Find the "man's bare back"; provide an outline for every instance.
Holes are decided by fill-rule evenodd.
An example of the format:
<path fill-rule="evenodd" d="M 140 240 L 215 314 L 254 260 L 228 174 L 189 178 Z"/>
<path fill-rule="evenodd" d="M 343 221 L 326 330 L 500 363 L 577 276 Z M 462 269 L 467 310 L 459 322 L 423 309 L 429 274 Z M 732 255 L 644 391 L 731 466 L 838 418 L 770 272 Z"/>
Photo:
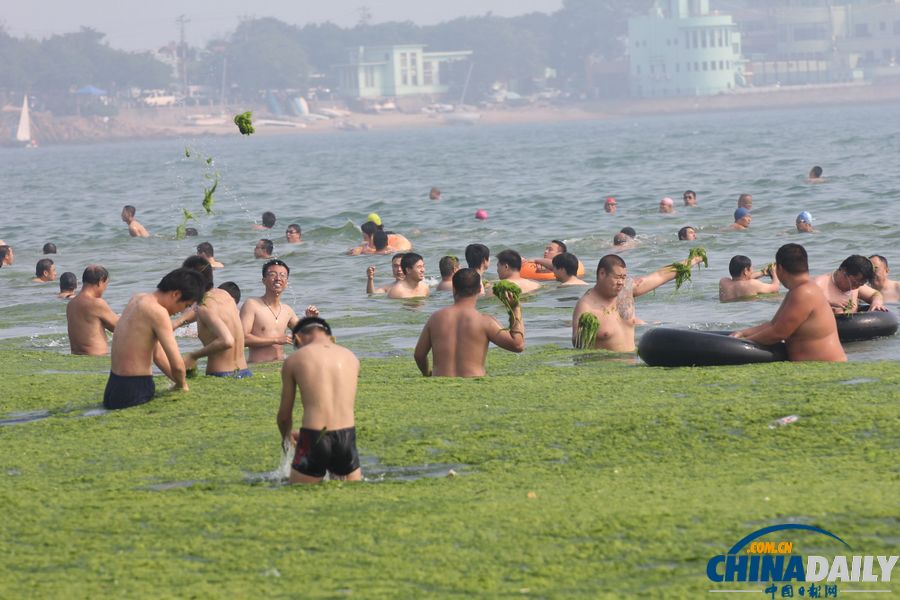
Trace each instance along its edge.
<path fill-rule="evenodd" d="M 351 480 L 361 480 L 361 474 L 355 440 L 355 422 L 354 411 L 360 362 L 351 351 L 338 345 L 331 339 L 329 326 L 321 318 L 303 319 L 298 325 L 294 338 L 299 348 L 283 363 L 281 402 L 277 417 L 277 421 L 283 445 L 289 450 L 291 444 L 296 445 L 290 479 L 291 483 L 318 483 L 328 473 L 337 478 Z M 303 406 L 302 425 L 298 432 L 293 431 L 293 411 L 298 388 Z"/>
<path fill-rule="evenodd" d="M 151 375 L 155 351 L 159 342 L 167 357 L 173 351 L 175 356 L 180 357 L 168 313 L 154 298 L 152 293 L 141 293 L 133 296 L 124 310 L 116 325 L 116 330 L 113 337 L 111 355 L 111 371 L 117 375 L 127 376 Z M 171 364 L 167 361 L 162 365 L 157 364 L 167 376 L 171 376 Z M 183 363 L 181 369 L 183 374 Z"/>
<path fill-rule="evenodd" d="M 431 315 L 421 333 L 414 352 L 414 358 L 423 375 L 454 377 L 476 377 L 486 375 L 485 362 L 488 346 L 491 342 L 504 349 L 515 352 L 522 352 L 525 347 L 525 330 L 521 315 L 521 308 L 516 301 L 513 305 L 514 319 L 510 328 L 504 328 L 492 317 L 478 312 L 476 305 L 480 284 L 480 277 L 474 269 L 462 269 L 454 275 L 454 304 L 440 309 Z M 430 370 L 428 360 L 429 351 L 433 356 L 434 366 Z M 462 296 L 459 289 L 464 289 Z M 461 288 L 461 282 L 466 286 Z"/>
<path fill-rule="evenodd" d="M 778 281 L 768 284 L 757 279 L 739 280 L 735 280 L 729 277 L 720 279 L 719 286 L 719 296 L 720 302 L 731 302 L 736 300 L 752 298 L 761 294 L 777 293 L 778 289 Z"/>
<path fill-rule="evenodd" d="M 128 225 L 129 234 L 133 237 L 150 237 L 150 234 L 142 224 L 135 220 L 132 220 Z"/>
<path fill-rule="evenodd" d="M 91 292 L 89 288 L 83 288 L 81 292 L 69 301 L 66 310 L 68 334 L 71 353 L 77 355 L 86 355 L 101 356 L 109 353 L 106 331 L 114 331 L 119 318 L 111 309 L 105 300 Z"/>
<path fill-rule="evenodd" d="M 244 355 L 244 335 L 243 326 L 234 299 L 224 290 L 216 288 L 207 291 L 201 304 L 197 309 L 198 336 L 205 347 L 218 341 L 225 342 L 225 349 L 207 355 L 206 374 L 231 373 L 247 369 L 247 362 Z M 193 364 L 187 364 L 188 369 L 192 368 Z"/>

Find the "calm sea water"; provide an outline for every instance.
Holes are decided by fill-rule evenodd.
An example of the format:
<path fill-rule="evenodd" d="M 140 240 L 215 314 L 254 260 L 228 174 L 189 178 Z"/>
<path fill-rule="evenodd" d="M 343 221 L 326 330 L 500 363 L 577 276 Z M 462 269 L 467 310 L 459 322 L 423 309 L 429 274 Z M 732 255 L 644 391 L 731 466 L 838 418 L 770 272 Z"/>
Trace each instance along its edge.
<path fill-rule="evenodd" d="M 206 239 L 227 268 L 217 271 L 217 282 L 235 280 L 246 297 L 261 294 L 261 263 L 251 255 L 257 238 L 270 236 L 293 272 L 284 299 L 299 311 L 314 303 L 332 323 L 340 340 L 365 355 L 408 355 L 430 312 L 452 301 L 446 293 L 407 303 L 365 296 L 365 267 L 375 264 L 378 284 L 390 281 L 389 257 L 346 257 L 342 252 L 359 241 L 358 226 L 369 212 L 378 212 L 388 228 L 406 234 L 424 257 L 429 278 L 438 278 L 437 260 L 447 253 L 461 257 L 468 242 L 484 242 L 495 253 L 513 247 L 527 257 L 540 256 L 548 239 L 563 238 L 587 266 L 589 280 L 599 258 L 610 251 L 613 234 L 627 224 L 638 230 L 640 245 L 623 253 L 631 274 L 645 274 L 686 255 L 693 243 L 676 241 L 679 227 L 693 225 L 710 256 L 710 269 L 695 273 L 693 284 L 676 292 L 671 284 L 637 300 L 637 314 L 650 324 L 715 329 L 741 328 L 771 318 L 778 300 L 719 304 L 716 285 L 733 254 L 747 254 L 759 265 L 772 261 L 779 245 L 793 241 L 806 245 L 814 274 L 832 270 L 850 253 L 884 253 L 900 276 L 900 182 L 895 165 L 900 151 L 900 105 L 747 112 L 552 124 L 310 134 L 287 137 L 227 137 L 41 148 L 35 151 L 0 149 L 0 237 L 15 246 L 16 265 L 0 269 L 0 338 L 31 336 L 35 346 L 66 348 L 64 303 L 54 297 L 58 285 L 29 283 L 44 242 L 56 242 L 58 271 L 81 273 L 86 263 L 101 262 L 112 274 L 106 300 L 119 312 L 133 292 L 149 290 Z M 524 306 L 529 344 L 568 343 L 571 310 L 583 290 L 557 288 L 551 283 Z M 900 335 L 847 347 L 851 360 L 900 358 Z M 741 192 L 754 194 L 753 224 L 748 232 L 725 232 Z M 156 236 L 131 240 L 119 215 L 123 204 L 136 205 L 138 219 Z M 184 207 L 196 214 L 200 238 L 173 240 Z M 215 170 L 221 175 L 213 216 L 202 216 L 203 190 Z M 802 209 L 812 212 L 818 235 L 795 233 L 794 218 Z M 279 222 L 268 236 L 250 228 L 264 210 L 275 211 Z M 304 244 L 290 247 L 283 240 L 285 227 L 293 221 L 302 224 Z M 809 186 L 804 177 L 815 163 L 824 167 L 828 183 Z M 685 188 L 698 192 L 699 207 L 689 209 L 679 206 Z M 657 214 L 658 201 L 673 196 L 678 207 L 675 215 Z M 606 196 L 617 197 L 620 211 L 612 217 L 601 209 Z M 502 309 L 490 298 L 481 306 L 502 319 Z M 427 200 L 432 184 L 444 190 L 440 203 Z M 479 207 L 491 216 L 483 223 L 472 217 Z"/>

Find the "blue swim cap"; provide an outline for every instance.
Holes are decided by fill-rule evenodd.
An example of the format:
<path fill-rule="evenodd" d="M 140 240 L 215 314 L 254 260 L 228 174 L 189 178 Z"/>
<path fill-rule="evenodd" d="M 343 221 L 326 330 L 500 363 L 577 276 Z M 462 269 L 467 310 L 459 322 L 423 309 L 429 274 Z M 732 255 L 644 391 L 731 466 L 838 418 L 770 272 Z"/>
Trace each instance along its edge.
<path fill-rule="evenodd" d="M 807 211 L 802 211 L 804 212 L 799 213 L 796 219 L 796 222 L 800 222 L 811 223 L 813 219 L 811 214 Z"/>
<path fill-rule="evenodd" d="M 735 222 L 741 219 L 746 216 L 751 214 L 751 211 L 745 208 L 741 207 L 735 210 L 734 215 L 734 220 Z"/>

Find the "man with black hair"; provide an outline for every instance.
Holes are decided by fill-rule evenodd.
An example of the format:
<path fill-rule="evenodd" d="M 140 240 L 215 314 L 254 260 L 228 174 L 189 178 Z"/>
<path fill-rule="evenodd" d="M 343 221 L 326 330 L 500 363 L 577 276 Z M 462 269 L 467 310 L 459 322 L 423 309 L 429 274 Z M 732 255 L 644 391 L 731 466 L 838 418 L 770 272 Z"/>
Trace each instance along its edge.
<path fill-rule="evenodd" d="M 838 336 L 836 322 L 826 296 L 809 276 L 807 251 L 800 244 L 784 244 L 775 255 L 776 275 L 788 291 L 771 321 L 733 333 L 733 337 L 743 338 L 764 345 L 770 345 L 785 341 L 789 361 L 817 361 L 842 362 L 847 360 Z"/>
<path fill-rule="evenodd" d="M 54 243 L 48 242 L 43 245 L 42 252 L 45 255 L 53 254 L 57 254 L 57 248 Z"/>
<path fill-rule="evenodd" d="M 477 299 L 481 289 L 481 275 L 476 269 L 467 268 L 458 270 L 453 276 L 454 303 L 434 312 L 424 326 L 414 351 L 414 358 L 423 376 L 478 377 L 485 375 L 485 362 L 488 346 L 492 342 L 503 349 L 518 353 L 525 349 L 525 328 L 520 305 L 514 298 L 508 297 L 513 313 L 512 322 L 508 328 L 502 326 L 492 317 L 477 311 Z M 429 364 L 428 353 L 432 354 L 434 365 L 432 370 Z"/>
<path fill-rule="evenodd" d="M 456 256 L 446 255 L 441 258 L 439 262 L 439 269 L 441 277 L 441 281 L 436 288 L 437 291 L 452 291 L 452 277 L 460 268 L 459 261 Z"/>
<path fill-rule="evenodd" d="M 83 272 L 81 290 L 68 304 L 66 308 L 67 327 L 71 354 L 102 356 L 109 353 L 106 331 L 114 332 L 120 316 L 113 311 L 102 297 L 109 284 L 109 276 L 107 270 L 100 265 L 88 265 Z"/>
<path fill-rule="evenodd" d="M 482 278 L 480 295 L 484 295 L 484 275 L 490 267 L 490 250 L 486 245 L 478 243 L 474 243 L 468 245 L 465 249 L 465 257 L 468 268 L 476 270 Z"/>
<path fill-rule="evenodd" d="M 497 256 L 497 272 L 500 279 L 509 281 L 519 286 L 523 293 L 530 293 L 541 289 L 541 284 L 531 280 L 526 279 L 521 276 L 522 260 L 521 255 L 515 250 L 508 249 L 500 252 Z"/>
<path fill-rule="evenodd" d="M 210 242 L 206 241 L 197 245 L 197 255 L 206 259 L 213 268 L 223 268 L 224 264 L 215 259 L 213 246 Z"/>
<path fill-rule="evenodd" d="M 752 298 L 760 294 L 777 293 L 781 286 L 774 265 L 770 265 L 763 269 L 754 272 L 750 258 L 743 255 L 736 255 L 730 260 L 729 267 L 730 278 L 722 278 L 719 282 L 719 294 L 720 302 L 729 302 L 737 300 Z M 771 279 L 771 283 L 765 284 L 758 279 L 768 275 Z"/>
<path fill-rule="evenodd" d="M 613 242 L 614 246 L 618 247 L 621 249 L 626 249 L 631 248 L 634 244 L 636 235 L 636 231 L 630 227 L 624 227 L 619 232 L 614 235 Z"/>
<path fill-rule="evenodd" d="M 562 240 L 552 240 L 547 245 L 544 250 L 542 258 L 537 258 L 530 261 L 537 265 L 535 272 L 542 273 L 547 273 L 552 272 L 552 261 L 555 256 L 567 252 L 567 246 Z"/>
<path fill-rule="evenodd" d="M 288 305 L 281 302 L 281 297 L 287 286 L 290 270 L 286 263 L 278 259 L 271 259 L 262 266 L 262 280 L 265 290 L 263 297 L 246 299 L 241 308 L 240 313 L 245 339 L 245 344 L 249 349 L 248 363 L 255 363 L 279 360 L 283 360 L 284 356 L 283 346 L 291 343 L 291 337 L 284 332 L 293 327 L 299 320 L 293 309 Z M 318 309 L 311 305 L 306 310 L 306 316 L 318 316 Z"/>
<path fill-rule="evenodd" d="M 694 227 L 690 226 L 686 226 L 681 228 L 678 232 L 678 241 L 692 241 L 696 240 L 696 231 Z"/>
<path fill-rule="evenodd" d="M 814 277 L 813 281 L 825 294 L 835 314 L 846 314 L 858 312 L 860 299 L 870 304 L 869 310 L 876 311 L 887 311 L 884 302 L 883 294 L 869 285 L 874 280 L 874 270 L 872 262 L 869 258 L 861 255 L 851 255 L 842 262 L 838 269 L 829 274 L 825 274 Z"/>
<path fill-rule="evenodd" d="M 61 299 L 69 299 L 75 296 L 77 287 L 77 279 L 74 273 L 70 272 L 64 272 L 60 277 L 59 282 L 60 292 L 56 295 Z"/>
<path fill-rule="evenodd" d="M 403 255 L 400 263 L 400 267 L 403 273 L 403 279 L 392 286 L 387 292 L 388 298 L 396 299 L 428 297 L 429 293 L 429 288 L 427 284 L 424 280 L 425 272 L 424 261 L 423 257 L 416 253 L 412 252 L 408 252 Z"/>
<path fill-rule="evenodd" d="M 553 270 L 556 280 L 561 284 L 559 286 L 588 285 L 586 282 L 578 278 L 577 274 L 579 266 L 579 261 L 575 255 L 567 252 L 553 256 L 552 263 Z"/>
<path fill-rule="evenodd" d="M 354 481 L 362 479 L 356 441 L 354 410 L 359 372 L 359 361 L 353 353 L 335 342 L 329 324 L 319 317 L 304 317 L 292 328 L 293 341 L 297 350 L 284 361 L 281 372 L 282 384 L 281 401 L 277 416 L 277 423 L 285 452 L 295 445 L 290 478 L 290 483 L 320 483 L 328 473 L 334 479 Z M 298 388 L 300 392 L 303 411 L 301 429 L 292 432 L 294 405 Z"/>
<path fill-rule="evenodd" d="M 268 239 L 260 239 L 257 243 L 254 249 L 254 258 L 259 259 L 271 259 L 274 249 L 274 245 L 272 241 Z"/>
<path fill-rule="evenodd" d="M 301 237 L 301 228 L 299 224 L 293 223 L 287 227 L 285 236 L 287 243 L 292 244 L 298 244 L 302 242 Z"/>
<path fill-rule="evenodd" d="M 696 193 L 692 190 L 686 190 L 683 194 L 683 198 L 684 206 L 690 207 L 697 206 L 697 198 Z"/>
<path fill-rule="evenodd" d="M 401 262 L 405 253 L 398 253 L 393 256 L 391 262 L 392 270 L 392 274 L 394 278 L 393 282 L 384 286 L 376 288 L 374 280 L 376 269 L 374 265 L 367 268 L 367 282 L 366 293 L 370 295 L 386 293 L 395 285 L 402 281 L 404 277 L 401 267 Z"/>
<path fill-rule="evenodd" d="M 56 279 L 57 274 L 56 267 L 52 259 L 44 258 L 37 261 L 35 271 L 35 278 L 32 279 L 33 282 L 43 283 L 53 281 Z"/>
<path fill-rule="evenodd" d="M 883 301 L 889 303 L 896 303 L 900 302 L 900 281 L 893 281 L 888 278 L 890 272 L 888 262 L 885 256 L 875 254 L 869 257 L 872 263 L 874 272 L 872 283 L 872 287 L 883 295 Z"/>
<path fill-rule="evenodd" d="M 273 228 L 276 222 L 276 217 L 274 213 L 270 211 L 263 212 L 261 217 L 262 225 L 253 224 L 252 229 L 257 230 L 269 230 Z"/>
<path fill-rule="evenodd" d="M 218 288 L 227 292 L 233 299 L 236 305 L 240 304 L 241 296 L 241 291 L 239 287 L 235 282 L 231 281 L 227 281 L 219 285 Z"/>
<path fill-rule="evenodd" d="M 653 290 L 674 279 L 676 271 L 669 265 L 646 276 L 632 279 L 628 277 L 625 261 L 617 255 L 611 254 L 603 257 L 598 263 L 596 285 L 578 301 L 573 312 L 572 323 L 572 341 L 574 345 L 578 337 L 579 320 L 582 313 L 591 312 L 599 318 L 600 326 L 596 339 L 596 348 L 620 352 L 635 352 L 634 332 L 637 321 L 634 308 L 634 299 Z M 702 257 L 694 257 L 691 261 L 685 260 L 681 264 L 692 266 L 702 261 Z"/>
<path fill-rule="evenodd" d="M 207 357 L 206 374 L 210 376 L 242 378 L 253 376 L 248 368 L 244 353 L 245 340 L 242 322 L 234 299 L 227 291 L 213 287 L 213 270 L 209 262 L 201 256 L 195 255 L 187 258 L 183 263 L 182 268 L 192 269 L 200 273 L 204 281 L 204 295 L 182 324 L 189 321 L 196 320 L 198 324 L 197 330 L 199 338 L 204 345 L 200 349 L 185 353 L 183 357 L 186 370 L 190 372 L 195 369 L 200 358 Z"/>
<path fill-rule="evenodd" d="M 111 360 L 111 370 L 104 394 L 103 404 L 106 409 L 126 408 L 149 402 L 155 393 L 155 386 L 152 375 L 153 362 L 174 384 L 173 389 L 187 391 L 186 370 L 174 334 L 170 317 L 183 311 L 202 298 L 204 291 L 204 280 L 200 274 L 190 269 L 177 269 L 164 276 L 154 292 L 135 294 L 129 301 L 115 327 L 112 343 Z"/>
<path fill-rule="evenodd" d="M 123 207 L 120 219 L 128 225 L 129 234 L 133 237 L 150 237 L 150 235 L 146 228 L 135 219 L 136 210 L 135 206 L 127 205 Z"/>
<path fill-rule="evenodd" d="M 9 266 L 13 264 L 14 260 L 14 254 L 13 249 L 11 246 L 4 244 L 0 244 L 0 269 L 3 266 Z"/>

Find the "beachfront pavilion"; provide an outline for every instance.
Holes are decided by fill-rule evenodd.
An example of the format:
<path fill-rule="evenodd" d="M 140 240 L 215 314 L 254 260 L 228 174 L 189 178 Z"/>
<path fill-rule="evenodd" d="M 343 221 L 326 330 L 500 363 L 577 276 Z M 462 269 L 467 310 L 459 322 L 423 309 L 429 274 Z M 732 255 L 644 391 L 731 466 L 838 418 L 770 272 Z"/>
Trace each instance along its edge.
<path fill-rule="evenodd" d="M 648 16 L 629 19 L 630 87 L 632 97 L 660 97 L 714 95 L 733 89 L 742 64 L 740 34 L 731 16 L 709 12 L 709 0 L 669 0 L 656 3 Z"/>
<path fill-rule="evenodd" d="M 449 91 L 449 82 L 443 71 L 448 63 L 467 59 L 472 55 L 471 51 L 425 52 L 425 45 L 411 44 L 390 46 L 360 47 L 350 50 L 348 63 L 334 66 L 338 74 L 339 88 L 342 96 L 349 99 L 369 99 L 420 95 L 441 96 Z"/>

